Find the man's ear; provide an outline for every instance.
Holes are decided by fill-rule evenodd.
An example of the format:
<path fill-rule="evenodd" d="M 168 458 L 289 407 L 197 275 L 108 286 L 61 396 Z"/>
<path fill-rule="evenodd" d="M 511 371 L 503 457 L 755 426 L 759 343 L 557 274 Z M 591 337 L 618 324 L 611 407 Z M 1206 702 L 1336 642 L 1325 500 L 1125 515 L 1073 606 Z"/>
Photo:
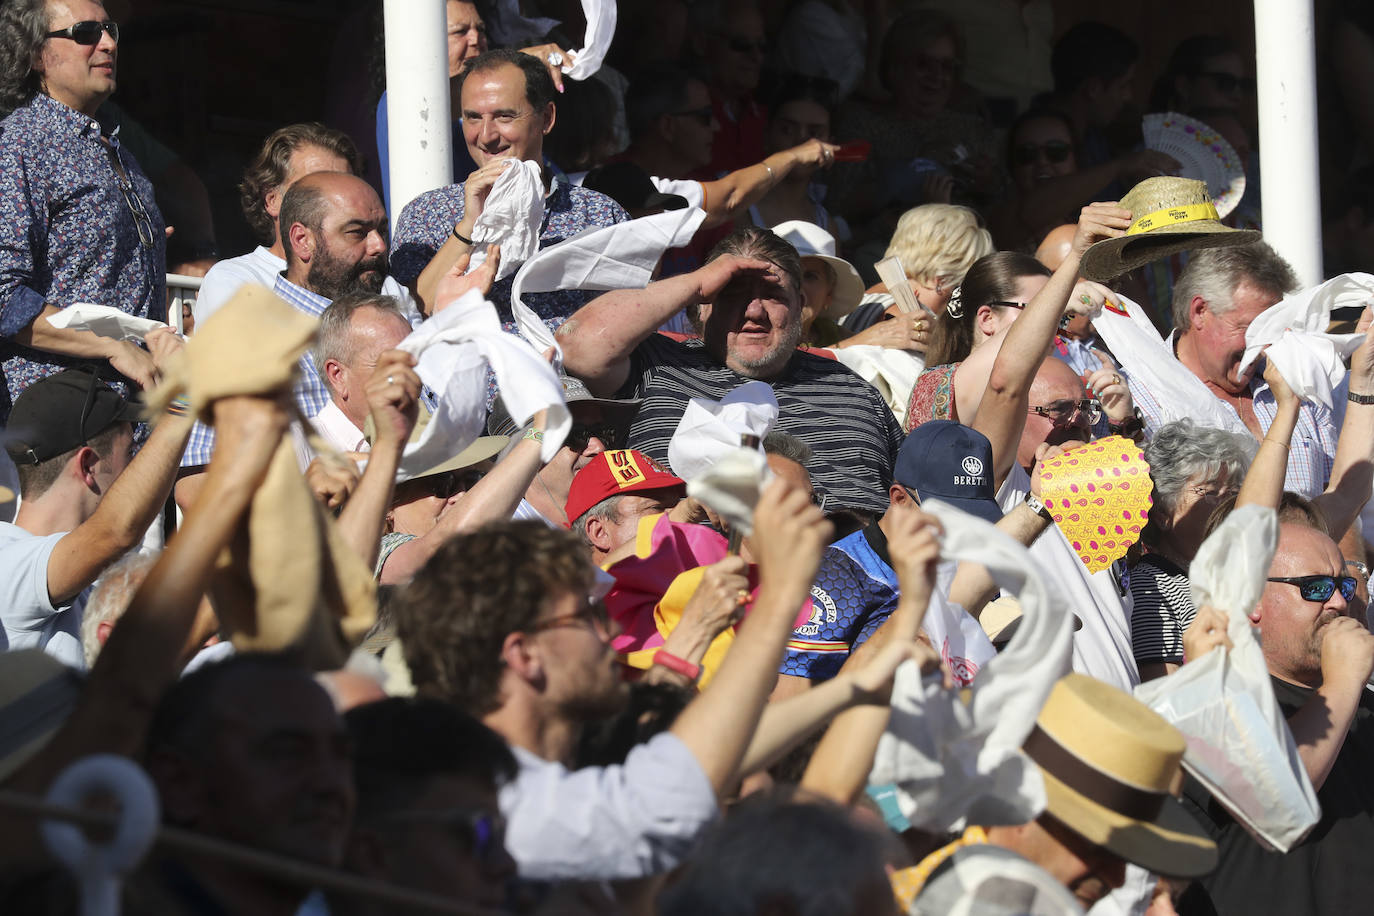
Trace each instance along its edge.
<path fill-rule="evenodd" d="M 323 370 L 330 388 L 335 391 L 341 393 L 343 388 L 342 375 L 345 368 L 341 362 L 333 358 L 325 359 Z"/>
<path fill-rule="evenodd" d="M 537 646 L 527 632 L 517 631 L 507 635 L 502 644 L 501 655 L 505 667 L 522 680 L 541 686 L 544 678 L 543 663 Z"/>
<path fill-rule="evenodd" d="M 912 501 L 910 495 L 902 485 L 895 483 L 889 487 L 889 506 L 895 506 Z"/>
<path fill-rule="evenodd" d="M 585 530 L 587 537 L 596 548 L 604 552 L 611 550 L 614 546 L 609 528 L 603 519 L 593 516 L 585 521 Z"/>
<path fill-rule="evenodd" d="M 1199 330 L 1202 324 L 1204 313 L 1211 310 L 1205 299 L 1199 295 L 1195 295 L 1189 303 L 1189 328 L 1192 330 Z"/>
<path fill-rule="evenodd" d="M 553 128 L 556 121 L 556 105 L 552 102 L 548 102 L 544 114 L 543 134 L 548 135 Z"/>
<path fill-rule="evenodd" d="M 93 469 L 102 457 L 88 446 L 83 446 L 78 449 L 76 454 L 69 460 L 71 464 L 69 466 L 84 485 L 94 490 L 97 485 Z"/>
<path fill-rule="evenodd" d="M 313 256 L 315 245 L 314 234 L 302 223 L 297 222 L 291 224 L 283 235 L 283 244 L 290 247 L 290 251 L 294 259 L 308 264 Z"/>
<path fill-rule="evenodd" d="M 281 203 L 284 192 L 284 190 L 279 188 L 273 188 L 264 195 L 264 208 L 266 213 L 276 222 L 280 213 Z"/>

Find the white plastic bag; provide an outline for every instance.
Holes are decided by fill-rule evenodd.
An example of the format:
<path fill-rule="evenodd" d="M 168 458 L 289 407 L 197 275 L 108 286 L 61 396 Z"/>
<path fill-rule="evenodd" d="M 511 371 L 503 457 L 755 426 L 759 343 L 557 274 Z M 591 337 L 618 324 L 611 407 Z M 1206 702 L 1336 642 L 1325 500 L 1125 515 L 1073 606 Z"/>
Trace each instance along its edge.
<path fill-rule="evenodd" d="M 1274 693 L 1264 658 L 1248 618 L 1263 589 L 1277 541 L 1277 513 L 1267 507 L 1245 506 L 1233 512 L 1200 548 L 1189 570 L 1194 604 L 1223 611 L 1228 617 L 1227 635 L 1234 648 L 1213 650 L 1171 675 L 1140 685 L 1135 695 L 1179 729 L 1188 740 L 1183 765 L 1266 849 L 1288 852 L 1319 821 L 1320 807 L 1291 733 Z"/>

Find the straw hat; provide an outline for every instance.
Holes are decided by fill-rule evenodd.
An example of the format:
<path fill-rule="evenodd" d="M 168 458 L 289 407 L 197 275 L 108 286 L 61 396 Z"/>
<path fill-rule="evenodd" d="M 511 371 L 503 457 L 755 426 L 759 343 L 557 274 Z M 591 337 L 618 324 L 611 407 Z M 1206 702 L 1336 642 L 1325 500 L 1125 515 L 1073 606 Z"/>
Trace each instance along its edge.
<path fill-rule="evenodd" d="M 836 281 L 830 304 L 821 317 L 837 321 L 852 312 L 861 302 L 865 289 L 864 284 L 857 271 L 850 262 L 836 256 L 836 241 L 830 233 L 814 223 L 798 220 L 781 222 L 773 227 L 773 232 L 794 247 L 801 258 L 817 258 L 826 262 L 833 268 Z"/>
<path fill-rule="evenodd" d="M 510 443 L 510 437 L 502 435 L 479 437 L 455 456 L 420 473 L 410 476 L 409 481 L 435 476 L 469 467 L 496 456 Z"/>
<path fill-rule="evenodd" d="M 1022 749 L 1042 771 L 1048 803 L 1046 812 L 1090 842 L 1148 870 L 1171 877 L 1197 877 L 1211 872 L 1217 864 L 1217 849 L 1198 823 L 1171 794 L 1186 745 L 1182 734 L 1158 714 L 1123 691 L 1081 674 L 1069 673 L 1055 685 Z"/>
<path fill-rule="evenodd" d="M 1222 224 L 1203 181 L 1172 177 L 1153 177 L 1140 182 L 1121 199 L 1119 206 L 1132 212 L 1133 221 L 1125 236 L 1101 241 L 1090 247 L 1081 259 L 1080 274 L 1090 280 L 1105 282 L 1136 268 L 1180 251 L 1248 244 L 1260 241 L 1262 234 L 1254 230 L 1236 230 Z"/>

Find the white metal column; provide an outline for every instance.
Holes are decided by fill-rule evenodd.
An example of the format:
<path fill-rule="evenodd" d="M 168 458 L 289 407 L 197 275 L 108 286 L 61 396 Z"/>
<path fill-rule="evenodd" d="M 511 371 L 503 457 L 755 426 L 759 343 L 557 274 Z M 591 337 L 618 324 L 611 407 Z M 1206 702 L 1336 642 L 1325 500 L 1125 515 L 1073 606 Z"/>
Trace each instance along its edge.
<path fill-rule="evenodd" d="M 421 193 L 452 183 L 451 126 L 445 0 L 385 0 L 384 11 L 385 22 L 389 173 L 392 229 L 403 207 Z"/>
<path fill-rule="evenodd" d="M 1290 262 L 1303 286 L 1315 285 L 1323 279 L 1320 203 L 1313 0 L 1255 0 L 1256 59 L 1262 186 L 1262 224 L 1266 241 Z"/>

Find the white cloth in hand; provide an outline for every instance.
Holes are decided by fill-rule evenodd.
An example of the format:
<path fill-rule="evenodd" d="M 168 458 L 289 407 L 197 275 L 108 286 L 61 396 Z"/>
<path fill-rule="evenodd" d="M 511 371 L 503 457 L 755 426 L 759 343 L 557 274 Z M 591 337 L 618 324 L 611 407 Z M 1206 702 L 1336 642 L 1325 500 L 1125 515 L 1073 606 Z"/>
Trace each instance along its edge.
<path fill-rule="evenodd" d="M 586 24 L 585 35 L 586 47 L 573 53 L 575 57 L 573 63 L 562 67 L 563 72 L 573 79 L 584 80 L 592 76 L 599 70 L 612 42 L 617 22 L 617 0 L 582 0 L 582 7 Z"/>
<path fill-rule="evenodd" d="M 1021 624 L 1002 653 L 990 659 L 968 688 L 969 702 L 944 689 L 937 674 L 925 680 L 914 662 L 907 662 L 897 671 L 888 730 L 880 741 L 869 783 L 896 783 L 900 811 L 915 826 L 934 831 L 959 830 L 968 825 L 1022 824 L 1036 817 L 1046 806 L 1043 781 L 1035 764 L 1020 750 L 1055 682 L 1069 670 L 1072 647 L 1072 616 L 1060 597 L 1048 592 L 1025 548 L 987 522 L 932 499 L 920 507 L 941 521 L 941 558 L 982 563 L 1000 588 L 1017 596 L 1024 612 Z"/>
<path fill-rule="evenodd" d="M 539 410 L 547 410 L 541 456 L 546 464 L 561 446 L 571 427 L 571 417 L 564 401 L 562 384 L 550 365 L 523 340 L 503 331 L 494 306 L 475 290 L 470 290 L 403 340 L 397 347 L 417 357 L 416 371 L 423 383 L 437 394 L 437 403 L 427 424 L 413 436 L 402 457 L 397 481 L 401 481 L 450 459 L 483 434 L 486 416 L 486 370 L 489 365 L 497 378 L 501 400 L 515 423 L 525 425 Z"/>
<path fill-rule="evenodd" d="M 704 398 L 691 398 L 669 444 L 668 459 L 673 473 L 687 481 L 689 495 L 701 501 L 748 535 L 752 530 L 752 514 L 761 490 L 771 478 L 761 444 L 776 422 L 779 410 L 775 393 L 766 382 L 752 381 L 734 389 L 718 402 Z M 741 447 L 741 438 L 744 434 L 757 437 L 760 443 L 754 448 Z"/>
<path fill-rule="evenodd" d="M 57 328 L 88 331 L 97 335 L 114 339 L 141 342 L 151 331 L 168 327 L 166 323 L 131 315 L 113 307 L 87 303 L 74 303 L 47 317 L 48 323 Z"/>
<path fill-rule="evenodd" d="M 1328 334 L 1332 308 L 1364 305 L 1374 300 L 1374 277 L 1366 273 L 1350 273 L 1337 276 L 1319 285 L 1290 295 L 1255 318 L 1246 331 L 1246 348 L 1238 371 L 1245 372 L 1262 353 L 1274 363 L 1292 390 L 1302 399 L 1320 404 L 1329 410 L 1333 408 L 1332 390 L 1340 384 L 1346 373 L 1344 361 L 1364 339 L 1364 334 Z"/>
<path fill-rule="evenodd" d="M 736 446 L 718 458 L 707 470 L 687 481 L 687 494 L 712 509 L 732 527 L 746 536 L 752 534 L 752 517 L 762 490 L 773 476 L 760 449 Z"/>
<path fill-rule="evenodd" d="M 544 189 L 541 166 L 537 161 L 523 160 L 508 166 L 496 180 L 490 190 L 481 214 L 476 219 L 472 233 L 473 251 L 469 271 L 484 262 L 487 244 L 501 245 L 500 267 L 496 279 L 501 280 L 511 275 L 538 251 L 540 229 L 544 213 Z"/>

